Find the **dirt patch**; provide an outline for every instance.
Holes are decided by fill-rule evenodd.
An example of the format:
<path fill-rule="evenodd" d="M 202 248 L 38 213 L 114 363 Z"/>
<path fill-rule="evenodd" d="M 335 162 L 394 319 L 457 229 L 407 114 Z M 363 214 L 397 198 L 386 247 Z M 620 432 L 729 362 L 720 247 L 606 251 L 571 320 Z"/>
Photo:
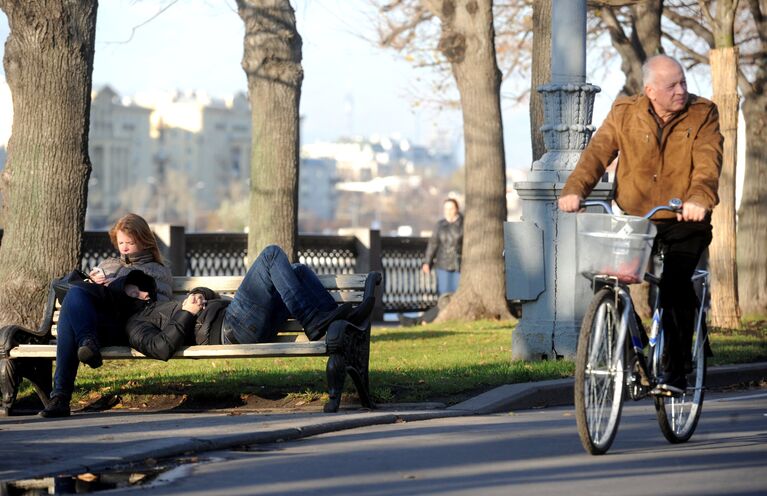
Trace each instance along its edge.
<path fill-rule="evenodd" d="M 236 412 L 301 411 L 321 411 L 327 398 L 306 398 L 299 396 L 287 395 L 275 398 L 266 398 L 251 394 L 238 396 L 171 394 L 163 395 L 111 395 L 101 396 L 97 398 L 91 397 L 73 406 L 73 410 L 90 411 L 118 411 L 122 410 L 152 412 L 192 412 L 213 411 Z"/>

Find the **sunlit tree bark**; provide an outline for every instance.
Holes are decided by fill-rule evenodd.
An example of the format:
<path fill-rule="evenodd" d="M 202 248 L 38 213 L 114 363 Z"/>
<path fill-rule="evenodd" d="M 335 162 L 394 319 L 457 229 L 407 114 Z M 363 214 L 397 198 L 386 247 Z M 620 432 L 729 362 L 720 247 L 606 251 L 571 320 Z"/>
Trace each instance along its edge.
<path fill-rule="evenodd" d="M 432 0 L 425 2 L 429 9 L 440 20 L 441 32 L 438 48 L 450 64 L 460 95 L 464 131 L 466 180 L 466 201 L 463 254 L 460 286 L 448 305 L 439 315 L 438 320 L 492 318 L 509 318 L 510 314 L 505 297 L 503 253 L 503 223 L 506 219 L 505 186 L 505 163 L 500 98 L 501 74 L 497 65 L 495 47 L 495 35 L 491 0 L 475 1 Z"/>
<path fill-rule="evenodd" d="M 269 244 L 279 244 L 294 261 L 297 250 L 299 154 L 299 106 L 303 77 L 302 60 L 302 41 L 296 26 L 295 13 L 288 0 L 237 0 L 238 11 L 245 24 L 245 36 L 242 66 L 247 76 L 252 115 L 252 139 L 248 257 L 251 261 Z"/>
<path fill-rule="evenodd" d="M 33 328 L 39 324 L 50 280 L 78 266 L 86 206 L 87 184 L 91 169 L 88 153 L 88 134 L 97 4 L 96 0 L 65 1 L 61 0 L 0 0 L 0 7 L 7 16 L 10 29 L 3 60 L 6 78 L 12 95 L 14 113 L 6 166 L 0 178 L 3 200 L 4 233 L 0 250 L 0 324 L 18 324 Z"/>
<path fill-rule="evenodd" d="M 720 203 L 714 210 L 712 220 L 714 236 L 709 251 L 710 255 L 709 260 L 711 275 L 711 321 L 716 327 L 735 328 L 741 327 L 738 292 L 736 253 L 736 226 L 735 185 L 737 154 L 737 139 L 739 100 L 737 87 L 738 77 L 738 59 L 737 50 L 734 45 L 734 20 L 739 0 L 717 0 L 714 11 L 708 11 L 709 7 L 703 0 L 699 1 L 701 9 L 709 19 L 713 28 L 715 47 L 709 53 L 713 91 L 713 100 L 719 109 L 720 127 L 724 139 L 722 171 L 718 191 Z"/>

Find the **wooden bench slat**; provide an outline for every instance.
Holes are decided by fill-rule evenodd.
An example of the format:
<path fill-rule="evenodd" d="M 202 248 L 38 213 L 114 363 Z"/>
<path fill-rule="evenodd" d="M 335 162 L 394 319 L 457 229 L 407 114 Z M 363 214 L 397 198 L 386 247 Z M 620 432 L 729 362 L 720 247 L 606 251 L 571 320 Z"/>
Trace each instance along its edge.
<path fill-rule="evenodd" d="M 177 276 L 173 278 L 173 293 L 185 293 L 196 287 L 208 287 L 218 292 L 229 293 L 234 293 L 239 287 L 243 278 L 242 276 L 211 276 L 183 277 Z"/>
<path fill-rule="evenodd" d="M 229 345 L 204 345 L 183 347 L 175 354 L 173 358 L 238 358 L 251 356 L 256 357 L 276 357 L 290 355 L 313 356 L 319 356 L 327 354 L 327 348 L 324 341 L 306 341 L 304 342 L 281 342 Z M 56 345 L 32 345 L 22 344 L 11 350 L 11 358 L 56 358 Z M 105 347 L 100 349 L 103 359 L 118 359 L 147 358 L 142 354 L 128 347 Z"/>
<path fill-rule="evenodd" d="M 364 289 L 367 274 L 327 274 L 318 276 L 325 287 L 329 289 L 349 290 L 360 289 Z"/>
<path fill-rule="evenodd" d="M 288 320 L 277 333 L 290 333 L 303 332 L 303 328 L 299 322 L 294 320 Z M 51 335 L 56 338 L 57 335 L 57 325 L 53 324 L 51 327 Z M 278 334 L 278 338 L 280 337 Z"/>

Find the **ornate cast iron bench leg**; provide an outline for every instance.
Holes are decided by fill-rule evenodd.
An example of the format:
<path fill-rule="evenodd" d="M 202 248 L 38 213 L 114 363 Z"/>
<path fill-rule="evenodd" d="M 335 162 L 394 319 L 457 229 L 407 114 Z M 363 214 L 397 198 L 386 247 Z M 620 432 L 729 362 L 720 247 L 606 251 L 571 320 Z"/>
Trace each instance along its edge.
<path fill-rule="evenodd" d="M 9 355 L 11 349 L 21 343 L 26 344 L 39 340 L 37 336 L 21 326 L 7 326 L 0 329 L 0 392 L 2 396 L 0 406 L 0 415 L 5 416 L 10 415 L 17 396 L 22 378 L 27 378 L 33 385 L 44 406 L 47 404 L 51 390 L 52 360 L 43 358 L 33 359 L 11 359 Z"/>
<path fill-rule="evenodd" d="M 327 413 L 332 413 L 338 411 L 344 386 L 346 374 L 350 375 L 356 387 L 362 406 L 366 408 L 375 408 L 370 396 L 368 381 L 368 367 L 370 339 L 369 329 L 361 329 L 346 321 L 337 321 L 330 325 L 326 340 L 331 355 L 327 364 L 327 375 L 329 399 L 323 410 Z"/>
<path fill-rule="evenodd" d="M 357 390 L 360 400 L 362 406 L 366 408 L 376 408 L 370 396 L 368 373 L 369 365 L 370 343 L 370 327 L 364 328 L 359 328 L 350 324 L 346 328 L 344 349 L 346 366 L 346 371 L 352 379 Z"/>
<path fill-rule="evenodd" d="M 336 321 L 331 324 L 328 330 L 326 338 L 326 342 L 330 356 L 327 363 L 326 370 L 329 397 L 329 401 L 324 405 L 324 413 L 334 413 L 338 411 L 344 387 L 346 372 L 346 368 L 344 348 L 344 337 L 347 321 Z"/>

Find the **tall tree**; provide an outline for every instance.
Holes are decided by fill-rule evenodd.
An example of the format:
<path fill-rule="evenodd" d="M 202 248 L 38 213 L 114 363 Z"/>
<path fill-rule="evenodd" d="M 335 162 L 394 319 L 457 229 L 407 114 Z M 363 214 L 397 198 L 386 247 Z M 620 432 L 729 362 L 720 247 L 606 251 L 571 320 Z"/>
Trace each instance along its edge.
<path fill-rule="evenodd" d="M 493 5 L 491 0 L 393 0 L 377 4 L 380 14 L 379 35 L 381 45 L 405 53 L 419 65 L 442 70 L 448 69 L 458 90 L 463 119 L 465 151 L 466 198 L 461 286 L 448 306 L 440 312 L 439 319 L 509 318 L 510 314 L 505 297 L 502 224 L 506 219 L 505 192 L 505 164 L 500 99 L 501 72 L 497 63 Z M 529 51 L 519 49 L 530 36 L 530 15 L 526 21 L 518 20 L 503 24 L 507 60 L 517 60 L 523 68 L 529 68 Z M 529 1 L 509 2 L 503 15 L 505 19 L 513 19 L 512 12 L 529 12 Z"/>
<path fill-rule="evenodd" d="M 252 114 L 252 139 L 248 257 L 252 261 L 264 247 L 270 244 L 279 244 L 294 261 L 297 253 L 299 153 L 299 105 L 303 78 L 302 59 L 302 40 L 297 30 L 295 13 L 288 0 L 237 0 L 238 11 L 245 24 L 244 51 L 242 65 L 247 77 Z"/>
<path fill-rule="evenodd" d="M 741 202 L 738 212 L 738 240 L 737 251 L 739 292 L 741 296 L 741 309 L 747 314 L 767 314 L 767 258 L 764 254 L 764 248 L 767 244 L 767 160 L 767 56 L 767 2 L 763 0 L 748 0 L 747 5 L 755 30 L 752 40 L 754 47 L 750 54 L 741 54 L 741 63 L 745 56 L 750 66 L 750 79 L 741 73 L 739 83 L 744 99 L 743 111 L 746 129 L 746 180 L 744 184 Z"/>
<path fill-rule="evenodd" d="M 661 20 L 663 9 L 663 0 L 595 0 L 590 3 L 595 7 L 595 18 L 599 20 L 609 34 L 611 42 L 621 59 L 621 68 L 626 77 L 625 83 L 621 93 L 625 95 L 636 95 L 642 93 L 643 89 L 641 68 L 645 60 L 651 56 L 663 53 L 661 41 L 662 34 L 661 27 Z"/>
<path fill-rule="evenodd" d="M 747 314 L 767 314 L 767 259 L 764 255 L 764 247 L 767 242 L 767 219 L 763 213 L 767 204 L 767 109 L 767 56 L 767 21 L 765 17 L 766 0 L 748 0 L 739 4 L 739 9 L 734 12 L 733 44 L 739 48 L 736 52 L 737 60 L 738 88 L 743 99 L 743 113 L 745 121 L 746 149 L 745 180 L 737 220 L 737 280 L 740 308 Z M 664 16 L 673 22 L 665 36 L 676 48 L 681 57 L 685 58 L 688 65 L 706 64 L 710 62 L 703 48 L 714 49 L 726 39 L 728 30 L 722 22 L 727 14 L 719 13 L 706 15 L 698 4 L 681 1 L 668 2 Z M 725 306 L 724 311 L 732 313 L 735 302 L 724 299 L 721 306 Z M 710 13 L 715 3 L 720 8 L 719 2 L 706 1 L 702 3 Z M 729 179 L 730 172 L 725 170 L 721 182 Z M 711 59 L 712 69 L 722 61 Z M 730 193 L 725 190 L 726 202 Z M 723 27 L 717 32 L 716 24 Z M 735 143 L 735 138 L 731 138 L 731 143 Z"/>
<path fill-rule="evenodd" d="M 722 172 L 718 191 L 720 203 L 713 213 L 712 220 L 714 237 L 709 250 L 710 267 L 712 280 L 711 291 L 711 313 L 712 324 L 718 327 L 739 328 L 741 324 L 738 291 L 736 255 L 736 222 L 735 187 L 737 152 L 737 139 L 739 100 L 737 85 L 738 79 L 738 58 L 734 35 L 734 22 L 739 0 L 718 0 L 713 11 L 709 10 L 711 6 L 705 0 L 699 0 L 700 8 L 713 30 L 715 47 L 709 53 L 713 90 L 713 100 L 719 109 L 720 127 L 724 137 Z"/>
<path fill-rule="evenodd" d="M 3 198 L 5 229 L 0 250 L 0 324 L 19 324 L 33 328 L 38 325 L 50 280 L 78 265 L 86 207 L 87 184 L 91 169 L 88 153 L 89 116 L 97 6 L 97 0 L 0 0 L 0 7 L 7 16 L 10 28 L 3 60 L 7 81 L 11 90 L 14 112 L 6 166 L 0 179 Z"/>
<path fill-rule="evenodd" d="M 505 198 L 506 184 L 503 133 L 500 99 L 501 73 L 497 65 L 493 19 L 492 0 L 427 0 L 426 5 L 440 21 L 441 31 L 438 49 L 449 62 L 460 96 L 464 133 L 466 180 L 466 202 L 461 284 L 448 305 L 439 315 L 440 320 L 489 318 L 509 318 L 510 314 L 505 297 L 502 225 L 507 216 Z"/>

